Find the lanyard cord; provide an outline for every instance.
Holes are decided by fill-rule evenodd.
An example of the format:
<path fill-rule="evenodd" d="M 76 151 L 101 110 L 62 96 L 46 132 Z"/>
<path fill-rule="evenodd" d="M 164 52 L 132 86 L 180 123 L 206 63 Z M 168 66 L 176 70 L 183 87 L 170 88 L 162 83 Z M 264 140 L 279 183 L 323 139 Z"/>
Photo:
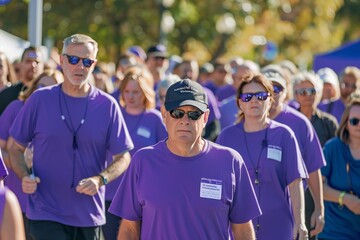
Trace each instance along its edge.
<path fill-rule="evenodd" d="M 61 118 L 64 122 L 66 126 L 72 134 L 73 136 L 72 149 L 73 147 L 73 159 L 72 178 L 72 182 L 71 187 L 72 189 L 75 185 L 74 181 L 75 175 L 75 171 L 76 163 L 75 165 L 76 153 L 77 148 L 78 150 L 77 138 L 77 134 L 83 124 L 84 124 L 87 113 L 89 101 L 89 95 L 88 95 L 86 103 L 85 110 L 84 114 L 76 130 L 74 130 L 73 124 L 70 113 L 66 98 L 61 88 L 62 84 L 61 84 L 59 88 L 59 109 L 60 107 Z M 66 112 L 69 118 L 70 124 L 67 122 L 65 116 L 63 112 L 62 99 L 60 98 L 63 98 L 65 106 Z"/>
<path fill-rule="evenodd" d="M 254 162 L 251 155 L 249 150 L 247 138 L 247 134 L 245 131 L 244 127 L 243 125 L 243 129 L 245 141 L 246 150 L 250 160 L 252 166 L 255 172 L 255 182 L 254 180 L 255 185 L 258 187 L 258 192 L 257 196 L 259 204 L 260 203 L 261 189 L 260 187 L 259 172 L 261 160 L 261 155 L 264 148 L 267 147 L 267 134 L 268 128 L 266 128 L 265 137 L 261 144 L 261 146 L 262 146 L 258 156 L 257 163 Z M 260 225 L 259 221 L 259 217 L 257 217 L 256 219 L 257 223 L 256 226 L 256 231 L 259 231 Z M 255 169 L 255 165 L 256 163 L 256 167 Z"/>

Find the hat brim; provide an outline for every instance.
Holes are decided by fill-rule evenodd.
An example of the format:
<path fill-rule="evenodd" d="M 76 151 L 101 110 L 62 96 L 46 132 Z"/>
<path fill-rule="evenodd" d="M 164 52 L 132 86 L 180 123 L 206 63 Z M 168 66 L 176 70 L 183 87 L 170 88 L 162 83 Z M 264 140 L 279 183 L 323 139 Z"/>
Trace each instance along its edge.
<path fill-rule="evenodd" d="M 274 78 L 267 78 L 272 82 L 274 82 L 280 84 L 285 90 L 287 88 L 286 83 L 286 81 L 282 79 Z"/>
<path fill-rule="evenodd" d="M 152 52 L 147 54 L 149 55 L 147 56 L 152 57 L 162 57 L 167 58 L 167 54 L 162 52 Z"/>
<path fill-rule="evenodd" d="M 194 100 L 186 100 L 182 101 L 177 101 L 165 102 L 165 107 L 167 111 L 168 111 L 184 106 L 192 106 L 197 108 L 201 111 L 204 112 L 208 109 L 208 105 L 206 103 L 202 103 Z"/>

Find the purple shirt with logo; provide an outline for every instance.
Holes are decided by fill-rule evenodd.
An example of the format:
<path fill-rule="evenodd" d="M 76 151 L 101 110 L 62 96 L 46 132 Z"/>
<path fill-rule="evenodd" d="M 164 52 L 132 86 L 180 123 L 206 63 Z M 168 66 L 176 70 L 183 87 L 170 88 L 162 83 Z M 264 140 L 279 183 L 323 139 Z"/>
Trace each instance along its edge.
<path fill-rule="evenodd" d="M 243 121 L 237 124 L 226 128 L 221 132 L 217 140 L 218 143 L 232 148 L 240 153 L 243 158 L 246 165 L 263 214 L 257 218 L 253 219 L 253 224 L 256 231 L 256 235 L 257 239 L 292 239 L 293 228 L 294 224 L 293 221 L 292 210 L 288 185 L 296 179 L 307 177 L 306 171 L 303 166 L 301 154 L 294 134 L 287 126 L 270 120 L 269 126 L 265 129 L 255 132 L 245 132 L 243 128 Z"/>
<path fill-rule="evenodd" d="M 311 173 L 321 168 L 326 165 L 326 163 L 318 137 L 310 121 L 300 112 L 286 105 L 284 105 L 282 112 L 273 120 L 284 124 L 290 127 L 294 132 L 298 142 L 306 168 L 308 173 Z"/>
<path fill-rule="evenodd" d="M 30 195 L 26 215 L 33 220 L 49 220 L 72 226 L 85 227 L 96 226 L 105 224 L 104 187 L 100 188 L 99 192 L 93 196 L 77 193 L 75 188 L 80 180 L 99 174 L 108 164 L 106 156 L 107 152 L 113 155 L 123 153 L 131 149 L 133 145 L 119 107 L 114 98 L 92 86 L 89 96 L 81 98 L 72 97 L 62 92 L 60 85 L 40 89 L 32 94 L 23 107 L 10 130 L 10 134 L 16 141 L 26 147 L 30 141 L 34 145 L 33 159 L 34 174 L 39 177 L 41 181 L 38 185 L 35 193 Z M 79 127 L 76 136 L 77 148 L 74 148 L 73 133 Z M 81 119 L 85 121 L 80 127 Z"/>
<path fill-rule="evenodd" d="M 207 140 L 202 152 L 195 156 L 189 157 L 183 157 L 176 155 L 169 151 L 164 140 L 155 145 L 140 150 L 136 152 L 112 203 L 109 211 L 123 218 L 134 221 L 141 221 L 141 239 L 229 239 L 229 223 L 245 223 L 261 214 L 246 168 L 241 157 L 237 152 L 225 147 L 220 146 Z"/>
<path fill-rule="evenodd" d="M 14 100 L 8 105 L 0 117 L 0 139 L 7 141 L 9 137 L 9 131 L 17 115 L 20 111 L 24 104 L 24 101 Z M 4 180 L 4 184 L 11 190 L 12 190 L 17 197 L 21 206 L 22 212 L 25 212 L 27 203 L 27 197 L 29 196 L 22 191 L 22 183 L 13 170 L 9 169 L 9 176 Z"/>
<path fill-rule="evenodd" d="M 132 140 L 134 144 L 134 148 L 130 151 L 131 157 L 138 149 L 148 146 L 153 145 L 167 137 L 166 129 L 162 119 L 161 113 L 155 109 L 146 110 L 138 115 L 134 115 L 127 113 L 125 109 L 121 108 L 122 113 L 130 135 Z M 112 200 L 119 185 L 123 176 L 122 175 L 110 183 L 106 186 L 106 200 L 110 201 Z"/>

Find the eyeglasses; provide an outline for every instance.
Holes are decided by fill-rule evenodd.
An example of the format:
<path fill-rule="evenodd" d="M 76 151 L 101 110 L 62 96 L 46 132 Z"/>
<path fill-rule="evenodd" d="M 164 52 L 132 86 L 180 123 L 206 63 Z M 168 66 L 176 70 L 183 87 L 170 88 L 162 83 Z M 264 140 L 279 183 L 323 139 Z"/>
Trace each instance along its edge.
<path fill-rule="evenodd" d="M 345 88 L 352 89 L 356 89 L 357 88 L 356 84 L 351 84 L 344 82 L 343 81 L 340 85 L 340 86 L 343 90 Z"/>
<path fill-rule="evenodd" d="M 185 114 L 187 115 L 189 119 L 194 120 L 194 121 L 199 119 L 203 113 L 204 112 L 198 111 L 192 111 L 186 112 L 182 110 L 178 109 L 174 109 L 169 111 L 172 118 L 179 119 L 183 118 Z"/>
<path fill-rule="evenodd" d="M 349 119 L 349 121 L 350 125 L 355 126 L 359 124 L 360 119 L 354 117 L 354 118 Z"/>
<path fill-rule="evenodd" d="M 71 65 L 75 65 L 79 63 L 80 60 L 82 60 L 83 65 L 86 67 L 91 67 L 91 65 L 96 61 L 88 58 L 82 58 L 75 56 L 64 54 L 63 55 L 67 57 L 69 62 Z"/>
<path fill-rule="evenodd" d="M 244 102 L 249 102 L 253 97 L 254 95 L 257 99 L 257 100 L 261 101 L 265 101 L 270 95 L 270 93 L 266 92 L 258 92 L 256 93 L 244 93 L 240 94 L 240 99 Z"/>
<path fill-rule="evenodd" d="M 283 91 L 284 88 L 280 86 L 277 86 L 273 85 L 273 89 L 275 94 L 277 94 Z"/>
<path fill-rule="evenodd" d="M 316 93 L 316 89 L 314 88 L 301 88 L 303 89 L 299 89 L 295 91 L 295 93 L 303 96 L 308 96 L 315 95 Z"/>

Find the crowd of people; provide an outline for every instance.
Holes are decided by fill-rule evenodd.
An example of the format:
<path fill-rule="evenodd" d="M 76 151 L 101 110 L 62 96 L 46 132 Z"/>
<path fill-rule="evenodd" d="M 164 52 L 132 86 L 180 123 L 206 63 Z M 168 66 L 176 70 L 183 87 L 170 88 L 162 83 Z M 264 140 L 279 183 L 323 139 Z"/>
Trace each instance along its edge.
<path fill-rule="evenodd" d="M 6 55 L 0 52 L 0 239 L 46 240 L 81 239 L 111 240 L 118 239 L 302 239 L 360 239 L 360 68 L 348 66 L 339 74 L 325 67 L 317 72 L 300 70 L 289 60 L 263 66 L 238 56 L 230 59 L 219 58 L 200 65 L 195 57 L 170 55 L 164 45 L 156 44 L 144 50 L 141 46 L 131 46 L 122 53 L 115 63 L 100 62 L 97 58 L 99 44 L 88 35 L 74 34 L 64 39 L 63 47 L 53 63 L 46 62 L 42 52 L 36 46 L 24 49 L 16 71 Z"/>

